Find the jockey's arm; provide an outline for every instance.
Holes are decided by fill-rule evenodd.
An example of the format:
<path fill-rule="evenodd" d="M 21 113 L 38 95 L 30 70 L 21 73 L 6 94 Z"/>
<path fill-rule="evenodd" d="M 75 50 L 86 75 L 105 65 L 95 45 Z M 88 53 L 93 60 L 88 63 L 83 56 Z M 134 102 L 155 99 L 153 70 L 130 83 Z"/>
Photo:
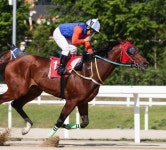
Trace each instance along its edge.
<path fill-rule="evenodd" d="M 86 49 L 88 53 L 93 53 L 92 46 L 91 48 L 90 42 L 85 42 L 84 44 Z"/>
<path fill-rule="evenodd" d="M 82 28 L 79 26 L 78 26 L 74 28 L 74 31 L 72 37 L 72 44 L 76 45 L 83 44 L 85 43 L 84 39 L 80 39 L 82 32 Z"/>
<path fill-rule="evenodd" d="M 93 53 L 92 46 L 91 48 L 90 42 L 85 42 L 85 40 L 84 39 L 80 39 L 81 34 L 82 32 L 82 28 L 79 26 L 78 26 L 74 28 L 74 30 L 72 38 L 72 44 L 76 45 L 83 44 L 85 45 L 85 47 L 89 53 Z"/>

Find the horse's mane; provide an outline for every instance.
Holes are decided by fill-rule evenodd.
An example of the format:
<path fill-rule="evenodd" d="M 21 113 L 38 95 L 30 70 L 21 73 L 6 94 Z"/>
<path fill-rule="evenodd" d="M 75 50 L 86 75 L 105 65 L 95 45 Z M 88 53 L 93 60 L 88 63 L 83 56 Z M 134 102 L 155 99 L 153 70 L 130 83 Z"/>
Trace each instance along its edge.
<path fill-rule="evenodd" d="M 97 55 L 101 55 L 99 56 L 105 57 L 107 55 L 107 51 L 108 53 L 111 49 L 112 50 L 113 47 L 119 44 L 119 41 L 115 40 L 117 41 L 110 41 L 107 43 L 103 45 L 100 45 L 95 48 L 94 48 L 96 56 Z"/>

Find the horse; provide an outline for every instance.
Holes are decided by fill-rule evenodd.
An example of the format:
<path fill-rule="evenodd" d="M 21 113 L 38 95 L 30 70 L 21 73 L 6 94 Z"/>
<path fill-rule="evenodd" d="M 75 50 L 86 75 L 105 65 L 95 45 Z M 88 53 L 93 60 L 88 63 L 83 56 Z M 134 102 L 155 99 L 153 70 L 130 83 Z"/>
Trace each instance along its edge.
<path fill-rule="evenodd" d="M 52 137 L 60 127 L 68 129 L 81 128 L 85 128 L 89 124 L 88 111 L 88 103 L 98 94 L 99 88 L 104 82 L 111 74 L 117 65 L 129 66 L 137 69 L 141 71 L 146 70 L 148 66 L 148 62 L 139 52 L 138 48 L 129 41 L 120 39 L 119 38 L 117 44 L 109 44 L 105 47 L 101 47 L 101 50 L 97 49 L 94 53 L 93 58 L 91 61 L 84 62 L 81 71 L 77 71 L 73 68 L 71 75 L 64 79 L 67 81 L 65 82 L 64 95 L 66 101 L 56 122 L 54 127 L 48 135 L 48 138 Z M 26 125 L 22 130 L 23 135 L 27 134 L 31 128 L 33 124 L 32 120 L 28 116 L 23 109 L 23 106 L 37 97 L 44 91 L 56 97 L 61 97 L 60 84 L 60 78 L 49 78 L 48 75 L 50 63 L 50 59 L 38 56 L 30 55 L 26 55 L 16 59 L 8 61 L 5 67 L 4 73 L 5 81 L 8 87 L 7 91 L 0 95 L 0 104 L 5 102 L 12 101 L 11 105 L 25 121 Z M 72 112 L 75 107 L 77 107 L 82 120 L 81 124 L 63 124 L 68 115 Z M 2 61 L 1 57 L 0 61 Z"/>
<path fill-rule="evenodd" d="M 26 53 L 22 51 L 13 44 L 12 45 L 8 43 L 7 44 L 9 48 L 9 50 L 4 51 L 0 53 L 0 72 L 1 76 L 2 76 L 5 69 L 7 63 L 12 60 L 16 58 L 22 57 L 22 56 L 26 55 Z"/>

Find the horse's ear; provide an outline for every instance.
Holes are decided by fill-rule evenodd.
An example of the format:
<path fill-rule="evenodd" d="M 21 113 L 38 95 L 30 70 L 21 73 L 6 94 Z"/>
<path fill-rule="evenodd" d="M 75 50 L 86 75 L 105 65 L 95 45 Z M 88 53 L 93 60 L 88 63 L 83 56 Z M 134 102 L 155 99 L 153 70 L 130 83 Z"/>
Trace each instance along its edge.
<path fill-rule="evenodd" d="M 130 41 L 131 41 L 131 38 L 129 37 L 125 40 Z"/>
<path fill-rule="evenodd" d="M 11 49 L 9 50 L 13 50 L 17 47 L 13 44 L 12 45 L 8 43 L 7 42 L 7 46 Z"/>
<path fill-rule="evenodd" d="M 10 49 L 11 45 L 8 43 L 7 44 L 7 45 Z"/>
<path fill-rule="evenodd" d="M 119 43 L 123 43 L 125 41 L 123 39 L 119 38 L 117 38 L 117 40 Z"/>

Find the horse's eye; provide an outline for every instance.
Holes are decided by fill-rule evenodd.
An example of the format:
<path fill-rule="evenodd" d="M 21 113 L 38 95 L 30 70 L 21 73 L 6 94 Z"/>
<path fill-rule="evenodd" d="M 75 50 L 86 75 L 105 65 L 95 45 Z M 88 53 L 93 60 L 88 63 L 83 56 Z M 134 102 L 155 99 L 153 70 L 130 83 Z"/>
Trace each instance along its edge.
<path fill-rule="evenodd" d="M 128 47 L 126 52 L 127 52 L 128 55 L 135 56 L 136 53 L 136 49 L 133 47 Z"/>

